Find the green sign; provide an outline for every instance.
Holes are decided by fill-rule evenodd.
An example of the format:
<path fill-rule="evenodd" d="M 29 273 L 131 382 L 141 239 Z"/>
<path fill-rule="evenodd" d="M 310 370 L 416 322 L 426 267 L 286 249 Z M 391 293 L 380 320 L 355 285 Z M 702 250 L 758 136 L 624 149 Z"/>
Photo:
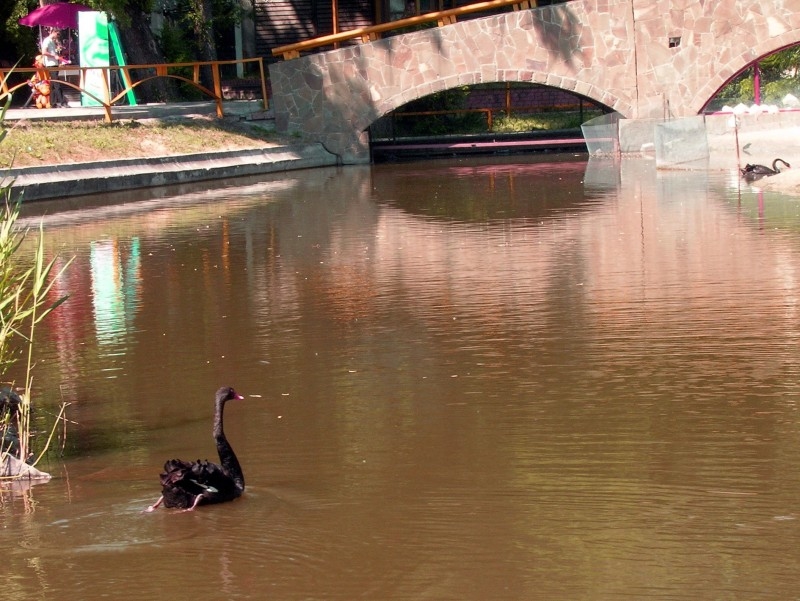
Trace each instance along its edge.
<path fill-rule="evenodd" d="M 111 44 L 116 60 L 116 64 L 120 66 L 124 66 L 126 65 L 118 30 L 116 23 L 112 21 L 108 24 Z M 123 83 L 126 88 L 130 87 L 131 83 L 124 70 L 119 70 L 118 72 Z M 129 105 L 133 106 L 137 104 L 134 94 L 132 89 L 126 92 Z"/>

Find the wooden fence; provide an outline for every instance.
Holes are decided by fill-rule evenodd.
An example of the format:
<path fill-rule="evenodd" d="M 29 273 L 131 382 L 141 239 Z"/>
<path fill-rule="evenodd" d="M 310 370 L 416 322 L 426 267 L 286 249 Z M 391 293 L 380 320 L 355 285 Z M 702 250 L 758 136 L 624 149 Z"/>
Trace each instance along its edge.
<path fill-rule="evenodd" d="M 73 89 L 97 102 L 104 110 L 106 122 L 113 122 L 113 107 L 136 88 L 146 82 L 159 78 L 171 78 L 187 83 L 216 102 L 216 117 L 224 117 L 222 81 L 220 75 L 220 66 L 239 64 L 257 64 L 260 79 L 263 109 L 268 109 L 268 100 L 266 79 L 263 59 L 259 57 L 246 59 L 219 61 L 206 61 L 179 63 L 94 67 L 84 67 L 69 65 L 48 68 L 51 81 Z M 27 89 L 31 77 L 38 69 L 30 67 L 15 67 L 11 68 L 0 68 L 0 105 L 4 104 L 7 97 L 20 89 Z M 103 74 L 100 95 L 85 88 L 87 72 L 94 74 L 99 71 Z M 53 73 L 70 71 L 79 73 L 79 83 L 75 84 L 67 80 L 52 77 Z M 200 74 L 203 67 L 210 68 L 212 76 L 212 90 L 202 84 Z M 10 80 L 12 75 L 25 75 L 23 81 L 11 85 Z M 192 70 L 192 78 L 184 76 L 188 67 Z M 119 82 L 118 86 L 111 86 L 112 77 Z"/>

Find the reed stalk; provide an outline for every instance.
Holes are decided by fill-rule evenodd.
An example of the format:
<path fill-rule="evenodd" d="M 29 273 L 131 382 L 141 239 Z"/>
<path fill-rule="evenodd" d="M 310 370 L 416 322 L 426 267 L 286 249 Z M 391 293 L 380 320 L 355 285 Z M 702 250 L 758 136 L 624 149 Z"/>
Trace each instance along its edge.
<path fill-rule="evenodd" d="M 32 477 L 37 470 L 28 469 L 29 465 L 34 466 L 45 453 L 52 439 L 56 426 L 64 417 L 65 404 L 61 406 L 51 433 L 44 446 L 35 457 L 31 450 L 31 394 L 33 379 L 35 333 L 38 325 L 54 310 L 66 300 L 66 295 L 51 301 L 51 291 L 56 280 L 71 263 L 71 259 L 55 272 L 56 258 L 46 263 L 43 230 L 41 224 L 32 258 L 20 251 L 30 231 L 18 227 L 19 203 L 12 201 L 11 190 L 12 180 L 0 176 L 0 374 L 5 374 L 21 359 L 25 360 L 24 384 L 14 411 L 8 410 L 0 412 L 0 440 L 18 439 L 18 451 L 12 454 L 12 444 L 4 441 L 0 448 L 0 478 Z M 10 97 L 0 111 L 0 143 L 8 132 L 3 125 L 5 113 L 11 101 Z"/>

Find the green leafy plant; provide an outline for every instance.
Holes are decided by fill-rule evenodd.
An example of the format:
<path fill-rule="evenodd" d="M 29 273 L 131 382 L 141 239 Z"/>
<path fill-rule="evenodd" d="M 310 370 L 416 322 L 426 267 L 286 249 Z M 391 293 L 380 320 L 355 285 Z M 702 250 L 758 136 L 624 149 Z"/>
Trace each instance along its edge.
<path fill-rule="evenodd" d="M 443 135 L 455 132 L 473 133 L 486 130 L 486 119 L 482 114 L 473 112 L 463 112 L 468 94 L 468 86 L 460 87 L 435 93 L 413 101 L 403 107 L 402 113 L 416 113 L 413 119 L 397 119 L 397 136 L 420 136 Z M 432 113 L 426 115 L 421 113 Z"/>
<path fill-rule="evenodd" d="M 554 111 L 538 113 L 507 116 L 501 114 L 494 122 L 493 131 L 497 133 L 512 133 L 536 131 L 546 131 L 564 129 L 578 129 L 582 123 L 591 118 L 601 115 L 602 111 L 598 109 L 588 109 L 581 113 L 574 111 Z"/>
<path fill-rule="evenodd" d="M 761 102 L 769 104 L 779 103 L 786 94 L 791 94 L 800 97 L 800 45 L 795 45 L 759 59 Z M 725 105 L 733 106 L 739 103 L 749 104 L 754 102 L 755 97 L 754 76 L 753 66 L 749 66 L 725 85 L 708 105 L 707 110 L 718 110 Z"/>

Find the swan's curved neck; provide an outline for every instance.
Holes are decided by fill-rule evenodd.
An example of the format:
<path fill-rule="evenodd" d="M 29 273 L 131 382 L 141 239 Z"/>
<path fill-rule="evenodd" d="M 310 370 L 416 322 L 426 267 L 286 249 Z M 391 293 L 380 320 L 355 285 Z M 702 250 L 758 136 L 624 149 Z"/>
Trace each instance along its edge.
<path fill-rule="evenodd" d="M 241 467 L 235 454 L 225 435 L 223 425 L 224 401 L 217 401 L 215 409 L 215 416 L 213 428 L 213 436 L 215 440 L 221 465 L 231 477 L 240 490 L 244 490 L 245 485 L 244 478 Z"/>

